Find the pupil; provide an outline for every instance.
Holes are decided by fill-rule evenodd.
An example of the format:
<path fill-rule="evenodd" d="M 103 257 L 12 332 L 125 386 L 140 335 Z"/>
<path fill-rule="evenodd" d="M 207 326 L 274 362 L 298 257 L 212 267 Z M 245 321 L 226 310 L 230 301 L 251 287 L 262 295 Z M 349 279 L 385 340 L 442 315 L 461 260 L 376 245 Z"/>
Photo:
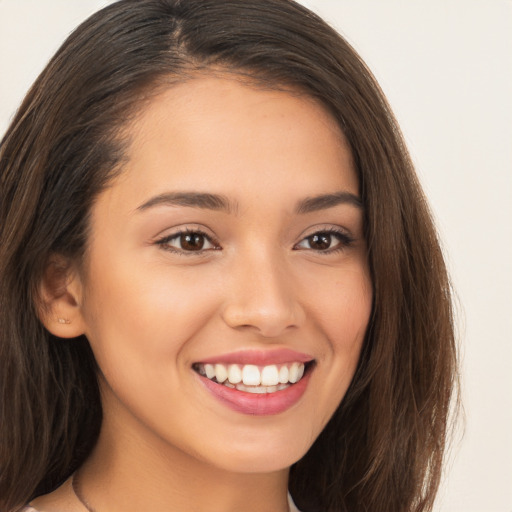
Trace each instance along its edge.
<path fill-rule="evenodd" d="M 199 234 L 182 234 L 181 237 L 181 245 L 183 249 L 190 250 L 199 250 L 203 248 L 204 244 L 204 237 Z"/>
<path fill-rule="evenodd" d="M 331 235 L 327 234 L 316 234 L 310 237 L 310 246 L 315 249 L 324 250 L 329 248 L 331 243 Z"/>

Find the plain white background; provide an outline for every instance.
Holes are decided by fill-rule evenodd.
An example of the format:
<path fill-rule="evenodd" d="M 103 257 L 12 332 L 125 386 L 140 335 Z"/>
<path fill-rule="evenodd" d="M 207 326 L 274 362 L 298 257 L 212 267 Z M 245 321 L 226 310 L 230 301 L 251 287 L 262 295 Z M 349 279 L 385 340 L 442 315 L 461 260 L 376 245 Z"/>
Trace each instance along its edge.
<path fill-rule="evenodd" d="M 466 418 L 465 435 L 455 440 L 436 510 L 441 512 L 512 512 L 512 121 L 512 0 L 302 0 L 304 4 L 321 14 L 350 41 L 374 72 L 396 113 L 438 223 L 459 301 L 458 325 L 463 358 L 463 396 Z M 109 2 L 105 0 L 0 0 L 0 134 L 4 133 L 13 114 L 29 86 L 68 33 L 88 15 Z"/>

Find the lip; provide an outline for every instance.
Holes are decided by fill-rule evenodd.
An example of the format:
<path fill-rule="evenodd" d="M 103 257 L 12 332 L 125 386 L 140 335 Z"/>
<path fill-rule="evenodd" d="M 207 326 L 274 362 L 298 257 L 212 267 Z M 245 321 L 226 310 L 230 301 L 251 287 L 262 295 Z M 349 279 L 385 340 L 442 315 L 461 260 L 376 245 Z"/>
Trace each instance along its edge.
<path fill-rule="evenodd" d="M 307 388 L 312 371 L 312 368 L 296 383 L 291 385 L 283 390 L 272 393 L 260 394 L 255 394 L 237 390 L 215 382 L 207 378 L 196 373 L 197 377 L 209 392 L 219 401 L 233 410 L 240 413 L 257 416 L 274 415 L 284 412 L 298 402 L 305 392 Z"/>
<path fill-rule="evenodd" d="M 273 364 L 280 364 L 298 362 L 307 363 L 315 359 L 310 355 L 289 349 L 276 349 L 274 350 L 244 350 L 216 356 L 199 361 L 197 363 L 206 364 L 238 364 L 243 365 L 250 364 L 258 366 L 265 366 Z"/>

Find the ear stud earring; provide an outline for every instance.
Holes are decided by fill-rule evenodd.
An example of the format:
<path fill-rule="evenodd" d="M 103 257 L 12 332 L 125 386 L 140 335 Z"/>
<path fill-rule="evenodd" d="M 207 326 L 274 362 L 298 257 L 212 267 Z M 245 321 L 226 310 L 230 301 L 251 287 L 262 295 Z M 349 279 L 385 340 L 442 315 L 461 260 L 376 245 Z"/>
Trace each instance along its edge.
<path fill-rule="evenodd" d="M 58 318 L 57 320 L 59 324 L 69 324 L 72 322 L 68 319 L 62 318 Z"/>

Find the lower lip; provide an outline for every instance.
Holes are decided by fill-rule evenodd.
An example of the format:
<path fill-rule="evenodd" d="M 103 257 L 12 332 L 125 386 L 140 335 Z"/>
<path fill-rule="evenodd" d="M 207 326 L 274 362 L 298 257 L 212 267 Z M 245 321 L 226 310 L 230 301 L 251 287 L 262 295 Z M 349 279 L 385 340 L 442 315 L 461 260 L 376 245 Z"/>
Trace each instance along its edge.
<path fill-rule="evenodd" d="M 258 416 L 279 414 L 290 408 L 299 401 L 306 389 L 308 384 L 311 372 L 307 372 L 299 382 L 291 385 L 285 389 L 271 393 L 257 394 L 237 390 L 215 382 L 207 378 L 197 374 L 203 384 L 213 396 L 229 407 L 237 412 L 250 415 L 258 415 Z"/>

